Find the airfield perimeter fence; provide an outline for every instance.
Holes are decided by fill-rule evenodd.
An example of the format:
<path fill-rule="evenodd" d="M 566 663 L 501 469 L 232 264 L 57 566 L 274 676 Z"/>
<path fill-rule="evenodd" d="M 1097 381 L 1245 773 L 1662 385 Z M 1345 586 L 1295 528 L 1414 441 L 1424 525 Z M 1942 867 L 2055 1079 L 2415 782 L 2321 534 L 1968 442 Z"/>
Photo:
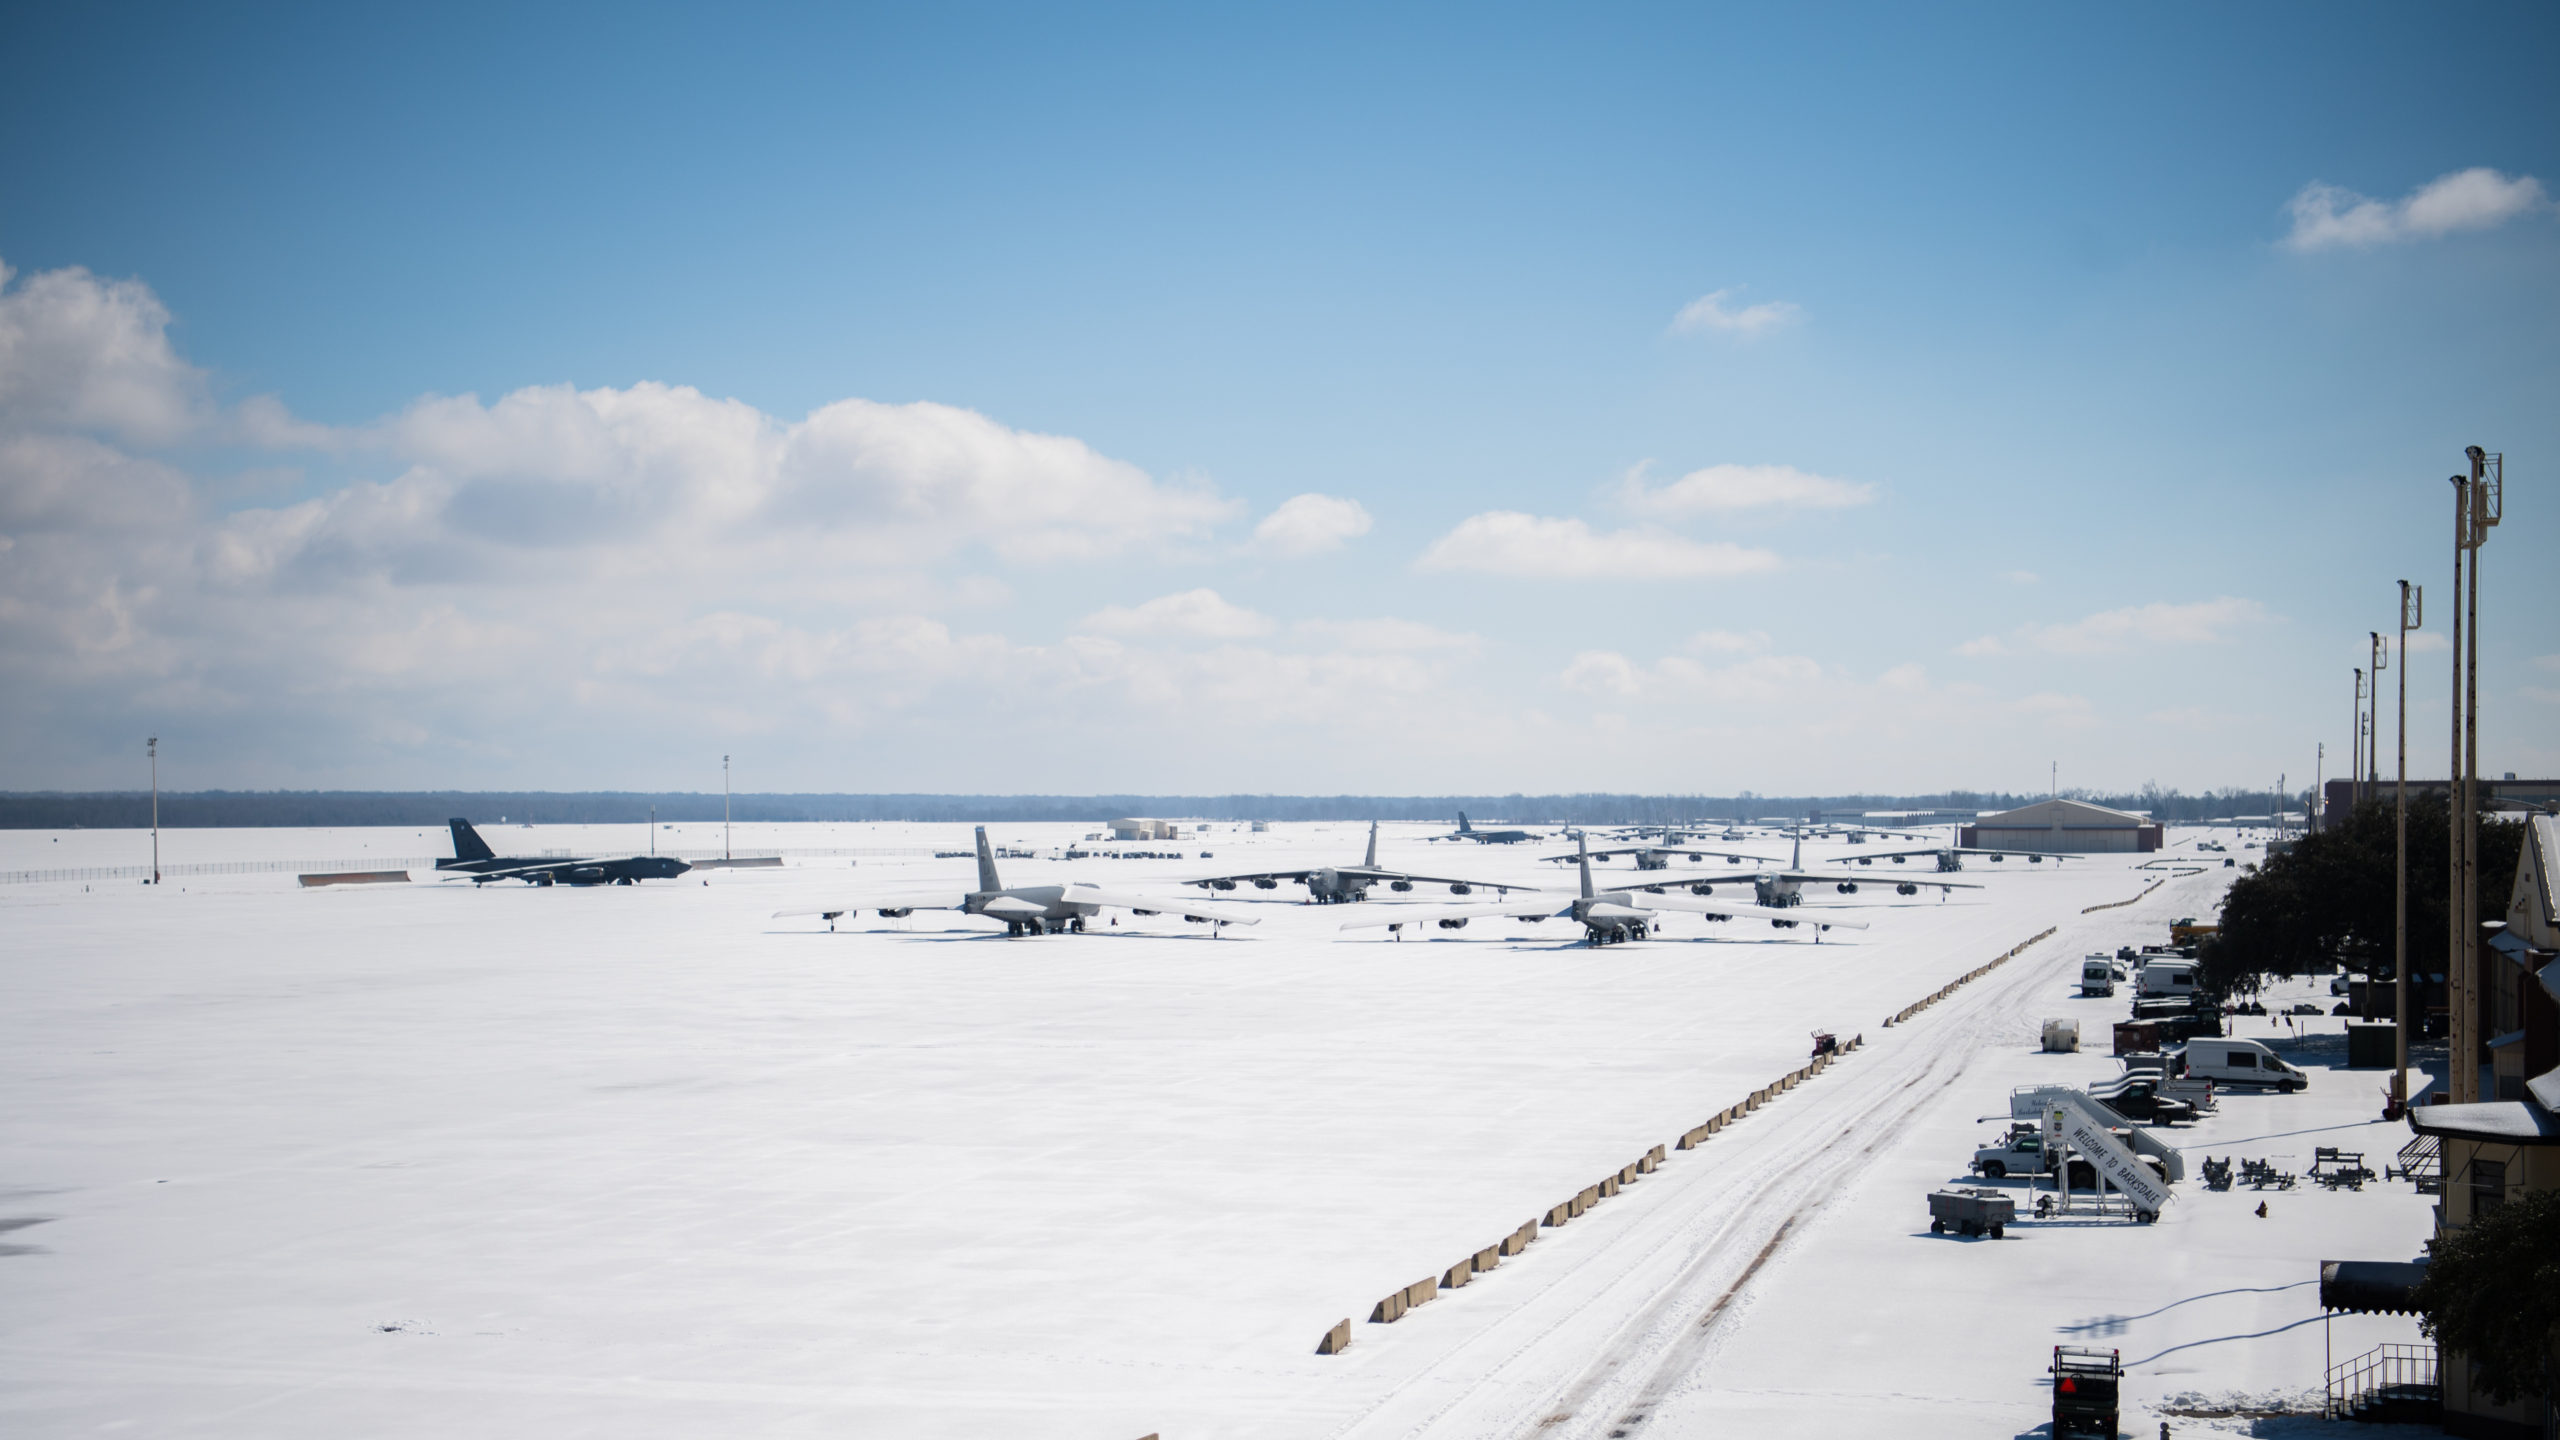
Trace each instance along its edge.
<path fill-rule="evenodd" d="M 1472 1252 L 1440 1272 L 1394 1290 L 1374 1303 L 1369 1323 L 1393 1323 L 1445 1291 L 1459 1289 L 1498 1267 L 1504 1259 L 1520 1255 L 1539 1238 L 1542 1229 L 1562 1226 L 1661 1167 L 1667 1160 L 1666 1145 L 1656 1145 L 1629 1163 L 1520 1226 L 1494 1244 Z M 1835 1061 L 1863 1047 L 1862 1033 L 1842 1043 L 1681 1134 L 1675 1143 L 1678 1150 L 1691 1150 L 1796 1086 L 1823 1073 Z M 2057 932 L 2049 927 L 1901 1011 L 1885 1023 L 1890 1026 L 1906 1020 Z M 1315 1350 L 1319 1355 L 1339 1354 L 1352 1343 L 1352 1322 L 1347 1316 L 1325 1332 Z"/>
<path fill-rule="evenodd" d="M 430 870 L 451 856 L 368 857 L 321 860 L 255 860 L 175 863 L 157 867 L 163 879 L 227 875 L 394 870 Z M 148 880 L 155 872 L 151 865 L 112 866 L 0 871 L 0 884 L 126 880 Z M 783 859 L 929 856 L 934 852 L 928 847 L 840 847 L 822 848 L 734 850 L 726 859 Z M 667 850 L 656 853 L 690 862 L 725 858 L 720 851 Z"/>

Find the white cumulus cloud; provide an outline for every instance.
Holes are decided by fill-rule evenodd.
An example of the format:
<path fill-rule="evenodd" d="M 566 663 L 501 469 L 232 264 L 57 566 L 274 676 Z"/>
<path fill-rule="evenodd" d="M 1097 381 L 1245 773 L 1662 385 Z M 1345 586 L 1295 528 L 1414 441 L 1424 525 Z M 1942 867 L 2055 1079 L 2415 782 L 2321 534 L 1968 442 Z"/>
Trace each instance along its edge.
<path fill-rule="evenodd" d="M 1200 588 L 1158 597 L 1134 607 L 1109 606 L 1086 618 L 1081 627 L 1090 632 L 1118 635 L 1163 635 L 1213 639 L 1239 639 L 1269 634 L 1276 626 L 1265 616 L 1225 600 L 1212 589 Z"/>
<path fill-rule="evenodd" d="M 1677 333 L 1717 332 L 1748 339 L 1785 326 L 1800 318 L 1801 308 L 1790 301 L 1767 301 L 1736 309 L 1728 308 L 1727 301 L 1739 293 L 1738 287 L 1729 287 L 1706 294 L 1678 310 L 1670 326 Z"/>
<path fill-rule="evenodd" d="M 2221 597 L 2211 600 L 2183 603 L 2161 602 L 2109 610 L 2068 623 L 2022 626 L 2005 637 L 1983 636 L 1957 646 L 1957 653 L 1969 656 L 1994 656 L 2018 652 L 2075 655 L 2115 653 L 2142 647 L 2215 644 L 2230 638 L 2235 631 L 2266 623 L 2273 618 L 2261 603 L 2246 598 Z"/>
<path fill-rule="evenodd" d="M 1698 469 L 1659 487 L 1647 485 L 1641 466 L 1628 475 L 1620 491 L 1621 501 L 1638 514 L 1664 516 L 1763 509 L 1842 509 L 1866 504 L 1874 497 L 1873 485 L 1840 480 L 1781 465 L 1720 464 Z"/>
<path fill-rule="evenodd" d="M 2293 224 L 2283 244 L 2297 252 L 2342 247 L 2360 248 L 2495 227 L 2549 203 L 2542 183 L 2532 176 L 2509 177 L 2491 168 L 2476 167 L 2441 175 L 2397 201 L 2384 201 L 2324 182 L 2309 183 L 2288 202 Z"/>
<path fill-rule="evenodd" d="M 1696 541 L 1648 525 L 1599 534 L 1579 518 L 1542 517 L 1514 511 L 1493 511 L 1470 516 L 1427 548 L 1415 563 L 1424 572 L 1473 572 L 1527 578 L 1648 580 L 1718 578 L 1768 572 L 1780 567 L 1779 557 L 1769 551 L 1718 541 Z"/>
<path fill-rule="evenodd" d="M 1258 546 L 1289 556 L 1300 557 L 1331 551 L 1371 530 L 1373 522 L 1369 512 L 1356 500 L 1310 492 L 1294 496 L 1276 508 L 1255 527 L 1254 538 Z"/>

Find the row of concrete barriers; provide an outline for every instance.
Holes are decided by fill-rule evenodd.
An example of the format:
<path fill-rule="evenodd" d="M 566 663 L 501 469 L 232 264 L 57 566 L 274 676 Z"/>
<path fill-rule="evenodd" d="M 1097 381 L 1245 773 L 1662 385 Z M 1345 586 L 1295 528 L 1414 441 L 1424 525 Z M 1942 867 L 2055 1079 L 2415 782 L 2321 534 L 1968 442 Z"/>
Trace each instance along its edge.
<path fill-rule="evenodd" d="M 2081 913 L 2085 915 L 2108 909 L 2125 907 L 2136 903 L 2167 882 L 2165 877 L 2152 882 L 2136 895 L 2125 900 L 2114 902 L 2108 902 L 2084 908 Z"/>
<path fill-rule="evenodd" d="M 1906 1022 L 1914 1016 L 1955 992 L 1964 985 L 1987 974 L 2018 954 L 2056 933 L 2056 927 L 2049 928 L 2012 947 L 1993 960 L 1977 967 L 1945 985 L 1920 1001 L 1906 1007 L 1884 1022 L 1887 1027 Z"/>
<path fill-rule="evenodd" d="M 1560 1227 L 1649 1173 L 1653 1173 L 1666 1161 L 1666 1146 L 1658 1144 L 1633 1161 L 1519 1227 L 1496 1244 L 1476 1251 L 1435 1276 L 1418 1280 L 1378 1300 L 1369 1319 L 1370 1323 L 1394 1323 L 1418 1306 L 1436 1299 L 1441 1291 L 1460 1288 L 1497 1267 L 1504 1259 L 1519 1255 L 1538 1238 L 1541 1228 Z M 1676 1141 L 1678 1150 L 1694 1149 L 1712 1135 L 1804 1081 L 1822 1073 L 1835 1059 L 1862 1046 L 1862 1034 L 1843 1042 L 1836 1051 L 1826 1053 L 1685 1132 Z M 1317 1348 L 1317 1354 L 1339 1354 L 1351 1344 L 1352 1321 L 1346 1317 L 1325 1333 Z"/>

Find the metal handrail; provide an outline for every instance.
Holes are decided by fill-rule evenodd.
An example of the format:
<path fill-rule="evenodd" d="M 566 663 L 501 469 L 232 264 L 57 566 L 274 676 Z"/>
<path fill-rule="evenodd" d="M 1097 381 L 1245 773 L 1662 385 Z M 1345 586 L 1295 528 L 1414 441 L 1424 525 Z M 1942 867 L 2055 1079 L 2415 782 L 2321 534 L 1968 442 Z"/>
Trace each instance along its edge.
<path fill-rule="evenodd" d="M 2365 1354 L 2330 1366 L 2326 1374 L 2330 1418 L 2348 1418 L 2367 1400 L 2384 1391 L 2398 1388 L 2439 1390 L 2438 1353 L 2433 1345 L 2386 1343 Z"/>

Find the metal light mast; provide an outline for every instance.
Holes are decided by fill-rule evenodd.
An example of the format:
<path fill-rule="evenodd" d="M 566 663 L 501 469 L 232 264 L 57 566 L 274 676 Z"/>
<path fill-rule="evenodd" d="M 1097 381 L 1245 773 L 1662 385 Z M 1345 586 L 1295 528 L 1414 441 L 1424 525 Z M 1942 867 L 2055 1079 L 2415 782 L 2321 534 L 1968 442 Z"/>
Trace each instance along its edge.
<path fill-rule="evenodd" d="M 2363 772 L 2363 730 L 2365 707 L 2365 670 L 2356 668 L 2353 672 L 2355 682 L 2353 709 L 2351 759 L 2349 772 L 2350 786 L 2350 811 L 2358 797 L 2357 791 Z"/>
<path fill-rule="evenodd" d="M 159 845 L 160 841 L 157 798 L 156 769 L 156 756 L 157 736 L 146 739 L 147 757 L 150 763 L 152 843 L 152 884 L 157 885 L 161 882 Z"/>
<path fill-rule="evenodd" d="M 2392 657 L 2378 632 L 2369 632 L 2369 670 L 2372 680 L 2364 721 L 2366 770 L 2358 775 L 2362 801 L 2378 799 L 2378 742 L 2379 738 L 2378 711 L 2380 676 L 2383 671 L 2392 667 Z"/>
<path fill-rule="evenodd" d="M 724 860 L 732 858 L 730 835 L 731 824 L 730 781 L 730 756 L 724 753 L 723 760 L 724 790 Z"/>
<path fill-rule="evenodd" d="M 2400 580 L 2399 653 L 2395 666 L 2398 675 L 2397 774 L 2395 797 L 2395 1018 L 2396 1022 L 2395 1065 L 2391 1094 L 2396 1114 L 2405 1114 L 2408 1102 L 2406 1083 L 2410 1026 L 2407 939 L 2407 674 L 2405 662 L 2408 633 L 2422 625 L 2422 588 Z"/>

